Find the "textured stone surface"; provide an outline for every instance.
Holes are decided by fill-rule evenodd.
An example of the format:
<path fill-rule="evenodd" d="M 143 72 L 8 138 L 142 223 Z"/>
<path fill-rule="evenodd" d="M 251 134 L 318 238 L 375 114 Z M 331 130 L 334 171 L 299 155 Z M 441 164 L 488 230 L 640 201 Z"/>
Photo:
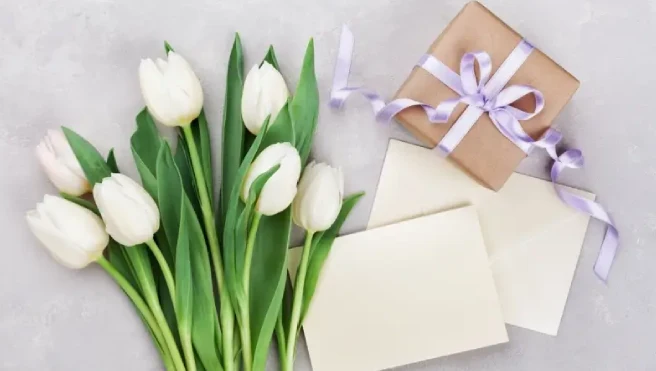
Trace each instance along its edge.
<path fill-rule="evenodd" d="M 349 24 L 357 37 L 353 79 L 390 96 L 402 82 L 415 61 L 465 2 L 461 0 L 276 1 L 172 0 L 119 1 L 115 0 L 8 0 L 0 3 L 0 90 L 0 166 L 5 172 L 0 187 L 3 196 L 0 220 L 4 241 L 0 256 L 0 370 L 154 370 L 162 368 L 156 352 L 128 301 L 108 277 L 97 267 L 75 272 L 59 267 L 30 236 L 22 215 L 46 193 L 54 191 L 38 168 L 32 150 L 46 129 L 66 124 L 89 138 L 103 151 L 116 146 L 120 166 L 133 175 L 128 139 L 133 129 L 133 118 L 141 107 L 136 70 L 140 58 L 162 55 L 162 39 L 167 39 L 190 60 L 203 80 L 213 137 L 218 144 L 227 58 L 234 31 L 242 33 L 248 65 L 261 59 L 269 42 L 275 44 L 284 73 L 293 87 L 308 37 L 316 39 L 317 68 L 323 103 L 313 156 L 344 167 L 348 191 L 365 190 L 369 193 L 347 225 L 346 232 L 361 230 L 366 224 L 388 138 L 413 139 L 397 125 L 385 127 L 374 122 L 367 104 L 359 98 L 349 102 L 346 112 L 331 112 L 326 106 L 335 52 L 341 23 Z M 574 0 L 531 1 L 489 0 L 487 6 L 582 80 L 582 88 L 556 122 L 572 146 L 583 148 L 587 158 L 586 170 L 566 173 L 564 183 L 594 191 L 613 214 L 622 233 L 622 245 L 608 287 L 594 277 L 591 268 L 604 232 L 602 224 L 591 222 L 558 338 L 510 327 L 510 344 L 403 367 L 405 371 L 436 370 L 584 370 L 635 371 L 656 369 L 656 270 L 652 269 L 656 255 L 656 123 L 652 104 L 656 55 L 656 1 Z M 518 171 L 546 179 L 548 160 L 538 153 L 523 162 Z M 307 353 L 302 343 L 297 369 L 310 370 Z M 270 369 L 277 370 L 273 354 Z"/>

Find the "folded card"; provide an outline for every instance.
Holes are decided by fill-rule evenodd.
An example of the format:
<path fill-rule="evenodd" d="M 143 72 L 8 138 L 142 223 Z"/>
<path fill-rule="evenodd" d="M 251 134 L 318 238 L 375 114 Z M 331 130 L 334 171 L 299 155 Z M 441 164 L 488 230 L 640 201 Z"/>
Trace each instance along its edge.
<path fill-rule="evenodd" d="M 379 370 L 506 342 L 508 339 L 476 212 L 471 206 L 342 237 L 336 239 L 325 265 L 304 325 L 304 331 L 313 371 L 367 371 Z M 302 250 L 298 247 L 290 252 L 290 273 L 294 278 Z"/>
<path fill-rule="evenodd" d="M 392 139 L 389 145 L 368 227 L 373 228 L 466 205 L 475 205 L 478 214 L 504 316 L 507 323 L 556 336 L 564 309 L 588 223 L 589 217 L 571 209 L 559 200 L 550 182 L 515 173 L 501 190 L 496 193 L 480 185 L 463 173 L 447 160 L 441 158 L 431 150 Z M 595 195 L 582 191 L 569 189 L 574 193 L 593 200 Z"/>

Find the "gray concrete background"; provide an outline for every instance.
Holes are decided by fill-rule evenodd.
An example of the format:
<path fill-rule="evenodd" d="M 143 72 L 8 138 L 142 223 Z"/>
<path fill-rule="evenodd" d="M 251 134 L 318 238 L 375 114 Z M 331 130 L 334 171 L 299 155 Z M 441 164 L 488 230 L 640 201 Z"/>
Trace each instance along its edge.
<path fill-rule="evenodd" d="M 226 62 L 234 31 L 242 33 L 248 65 L 260 60 L 270 42 L 274 44 L 289 84 L 293 87 L 308 37 L 316 38 L 317 69 L 323 101 L 321 118 L 314 148 L 314 157 L 344 167 L 348 191 L 365 190 L 368 194 L 347 225 L 348 233 L 365 227 L 389 137 L 413 140 L 399 126 L 384 127 L 374 122 L 367 103 L 356 98 L 344 113 L 331 112 L 326 105 L 340 26 L 347 22 L 357 36 L 353 79 L 390 96 L 402 82 L 416 60 L 466 1 L 462 0 L 275 1 L 255 0 L 120 1 L 116 0 L 3 0 L 0 4 L 0 167 L 2 171 L 0 224 L 3 240 L 0 256 L 0 370 L 156 370 L 162 367 L 148 336 L 126 298 L 98 267 L 73 272 L 56 265 L 28 232 L 22 215 L 47 192 L 54 192 L 34 160 L 33 149 L 46 129 L 67 124 L 89 138 L 103 151 L 116 146 L 120 165 L 134 175 L 129 149 L 134 117 L 142 105 L 136 72 L 140 58 L 162 56 L 162 39 L 167 39 L 190 60 L 203 81 L 215 148 L 218 154 Z M 552 0 L 548 1 L 488 0 L 484 4 L 582 80 L 582 88 L 557 121 L 569 144 L 583 149 L 587 159 L 586 170 L 566 173 L 562 182 L 594 191 L 615 217 L 621 232 L 622 246 L 607 287 L 595 278 L 591 269 L 605 229 L 599 222 L 591 222 L 558 338 L 509 326 L 510 343 L 401 368 L 408 371 L 433 370 L 580 370 L 639 371 L 656 369 L 656 250 L 656 125 L 653 87 L 656 83 L 656 0 Z M 518 171 L 546 179 L 548 162 L 546 156 L 537 154 L 523 161 Z M 297 370 L 310 370 L 305 344 L 301 345 Z M 272 355 L 270 370 L 277 369 Z"/>

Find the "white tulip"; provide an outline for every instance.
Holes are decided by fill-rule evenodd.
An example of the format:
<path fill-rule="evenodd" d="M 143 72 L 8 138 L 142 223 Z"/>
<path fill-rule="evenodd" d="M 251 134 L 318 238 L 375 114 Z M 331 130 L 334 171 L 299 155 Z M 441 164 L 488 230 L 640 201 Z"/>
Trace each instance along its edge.
<path fill-rule="evenodd" d="M 273 66 L 265 61 L 261 67 L 253 66 L 249 72 L 244 83 L 242 99 L 242 116 L 245 126 L 252 134 L 257 135 L 260 131 L 267 116 L 271 116 L 270 123 L 274 122 L 276 117 L 289 98 L 289 92 L 282 76 Z"/>
<path fill-rule="evenodd" d="M 26 217 L 29 228 L 36 237 L 47 249 L 54 258 L 64 266 L 74 269 L 80 269 L 95 261 L 101 256 L 109 241 L 109 237 L 105 231 L 103 221 L 92 212 L 74 203 L 55 196 L 46 195 L 42 203 L 38 203 L 36 209 L 28 212 Z"/>
<path fill-rule="evenodd" d="M 250 189 L 257 177 L 266 172 L 275 166 L 280 164 L 280 167 L 268 180 L 262 189 L 257 202 L 256 207 L 257 212 L 264 215 L 274 215 L 279 213 L 286 209 L 291 203 L 297 191 L 297 185 L 301 171 L 301 160 L 298 151 L 289 143 L 278 143 L 270 146 L 263 150 L 253 162 L 250 167 L 246 175 L 243 185 L 241 194 L 242 200 L 247 201 Z"/>
<path fill-rule="evenodd" d="M 139 69 L 140 84 L 143 97 L 150 114 L 163 125 L 171 127 L 187 126 L 200 114 L 203 104 L 203 91 L 199 80 L 187 61 L 177 53 L 170 51 L 168 55 L 168 62 L 158 58 L 156 62 L 151 59 L 142 60 Z"/>
<path fill-rule="evenodd" d="M 93 195 L 106 226 L 106 230 L 113 239 L 125 246 L 133 246 L 150 241 L 159 228 L 160 224 L 159 210 L 154 200 L 140 185 L 130 178 L 122 174 L 115 173 L 94 186 Z"/>
<path fill-rule="evenodd" d="M 75 196 L 79 196 L 86 193 L 91 190 L 90 185 L 69 143 L 64 134 L 61 130 L 48 130 L 47 134 L 36 147 L 36 155 L 44 170 L 52 183 L 62 192 Z"/>
<path fill-rule="evenodd" d="M 327 164 L 311 162 L 306 168 L 299 184 L 298 191 L 292 205 L 292 215 L 294 223 L 308 231 L 315 232 L 326 230 L 332 226 L 336 219 L 340 211 L 344 192 L 344 184 L 343 175 L 340 169 L 333 168 Z"/>

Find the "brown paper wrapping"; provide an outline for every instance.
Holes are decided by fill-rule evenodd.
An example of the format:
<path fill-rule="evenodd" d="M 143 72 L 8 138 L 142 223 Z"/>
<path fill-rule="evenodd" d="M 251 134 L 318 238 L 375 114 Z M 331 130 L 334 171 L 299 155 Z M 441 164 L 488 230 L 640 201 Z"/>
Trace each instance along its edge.
<path fill-rule="evenodd" d="M 474 1 L 467 4 L 427 51 L 454 71 L 459 71 L 460 59 L 466 52 L 483 50 L 491 56 L 493 74 L 521 40 L 521 36 L 479 3 Z M 453 161 L 483 185 L 494 190 L 500 189 L 526 154 L 498 131 L 487 114 L 483 114 L 449 157 Z M 543 111 L 532 119 L 521 122 L 525 131 L 535 139 L 542 135 L 579 87 L 579 81 L 542 52 L 535 49 L 507 84 L 528 84 L 543 93 L 546 103 Z M 408 78 L 397 93 L 395 98 L 409 98 L 435 106 L 446 99 L 457 97 L 456 93 L 420 67 L 415 67 Z M 423 110 L 418 107 L 408 108 L 395 116 L 407 129 L 426 144 L 435 147 L 466 108 L 462 103 L 456 109 L 446 124 L 433 124 L 429 122 Z M 532 111 L 534 103 L 533 97 L 529 96 L 513 105 L 519 108 Z"/>

